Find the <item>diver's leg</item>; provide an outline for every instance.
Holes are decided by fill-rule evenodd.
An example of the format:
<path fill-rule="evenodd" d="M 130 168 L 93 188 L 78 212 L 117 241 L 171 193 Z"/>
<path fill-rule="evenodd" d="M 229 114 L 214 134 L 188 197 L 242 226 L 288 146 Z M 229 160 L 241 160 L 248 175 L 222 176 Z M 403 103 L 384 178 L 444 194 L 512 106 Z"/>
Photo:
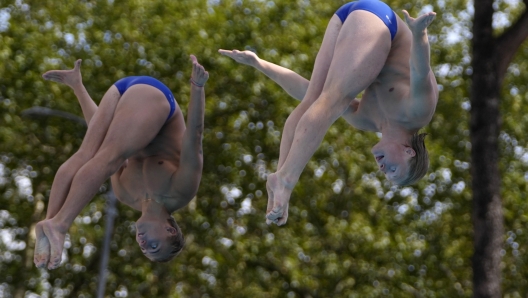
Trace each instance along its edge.
<path fill-rule="evenodd" d="M 76 217 L 95 195 L 102 183 L 118 170 L 125 160 L 136 152 L 146 147 L 157 135 L 165 123 L 170 110 L 170 106 L 164 94 L 154 87 L 147 85 L 134 85 L 125 92 L 120 100 L 109 128 L 102 142 L 95 155 L 84 164 L 76 173 L 64 204 L 55 217 L 45 222 L 44 231 L 50 242 L 51 254 L 48 268 L 53 269 L 59 265 L 64 241 L 64 236 Z"/>
<path fill-rule="evenodd" d="M 274 196 L 274 202 L 272 210 L 268 213 L 267 218 L 280 224 L 284 223 L 284 215 L 293 187 L 297 182 L 302 171 L 309 160 L 318 147 L 331 124 L 346 110 L 355 96 L 368 87 L 376 78 L 383 67 L 391 48 L 391 36 L 385 24 L 375 15 L 367 11 L 357 10 L 350 14 L 340 30 L 331 64 L 321 93 L 315 101 L 303 115 L 296 127 L 293 141 L 287 157 L 280 169 L 268 178 L 269 188 Z"/>

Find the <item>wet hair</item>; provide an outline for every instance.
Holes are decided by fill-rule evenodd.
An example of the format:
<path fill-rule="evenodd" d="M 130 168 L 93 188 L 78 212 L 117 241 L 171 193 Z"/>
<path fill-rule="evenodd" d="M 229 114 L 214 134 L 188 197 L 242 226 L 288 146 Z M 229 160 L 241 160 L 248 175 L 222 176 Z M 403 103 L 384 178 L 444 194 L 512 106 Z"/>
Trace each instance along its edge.
<path fill-rule="evenodd" d="M 411 147 L 416 152 L 415 156 L 410 159 L 408 163 L 409 170 L 408 175 L 405 179 L 397 184 L 401 186 L 405 186 L 413 184 L 419 181 L 427 173 L 429 166 L 429 158 L 427 149 L 426 149 L 424 140 L 427 134 L 425 133 L 419 134 L 417 133 L 412 136 L 411 143 Z"/>
<path fill-rule="evenodd" d="M 172 216 L 170 216 L 167 220 L 170 225 L 174 228 L 175 228 L 177 232 L 176 234 L 169 237 L 168 236 L 168 241 L 172 249 L 170 252 L 167 256 L 163 258 L 156 259 L 153 261 L 165 263 L 171 260 L 179 254 L 182 250 L 185 244 L 185 240 L 182 232 L 180 228 Z"/>

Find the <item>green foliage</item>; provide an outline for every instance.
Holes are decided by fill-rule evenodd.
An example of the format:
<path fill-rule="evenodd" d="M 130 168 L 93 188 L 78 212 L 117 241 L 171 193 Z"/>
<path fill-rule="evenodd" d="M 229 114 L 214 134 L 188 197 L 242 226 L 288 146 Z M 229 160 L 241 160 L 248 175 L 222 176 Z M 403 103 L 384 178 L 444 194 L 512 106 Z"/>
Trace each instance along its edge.
<path fill-rule="evenodd" d="M 305 170 L 293 194 L 288 224 L 283 227 L 267 226 L 264 221 L 266 202 L 265 177 L 276 169 L 280 136 L 286 118 L 297 103 L 261 74 L 217 54 L 217 49 L 252 49 L 261 57 L 289 68 L 309 78 L 329 17 L 345 1 L 303 0 L 254 1 L 250 0 L 202 1 L 65 1 L 0 1 L 0 10 L 9 14 L 9 28 L 0 29 L 0 231 L 14 240 L 0 240 L 0 292 L 20 296 L 33 293 L 45 296 L 94 297 L 105 218 L 105 200 L 98 195 L 71 227 L 63 266 L 54 271 L 37 270 L 33 265 L 34 224 L 43 218 L 54 172 L 79 147 L 86 128 L 56 117 L 21 117 L 21 111 L 37 105 L 82 115 L 74 94 L 66 87 L 40 79 L 45 70 L 71 68 L 75 60 L 81 57 L 84 83 L 97 103 L 112 83 L 127 75 L 152 75 L 170 86 L 185 114 L 188 102 L 190 66 L 189 55 L 193 53 L 211 74 L 206 89 L 206 129 L 204 137 L 204 173 L 198 197 L 174 215 L 188 241 L 183 253 L 169 264 L 152 263 L 143 257 L 135 242 L 133 225 L 139 213 L 119 205 L 108 271 L 106 296 L 157 297 L 374 297 L 471 297 L 472 224 L 469 185 L 468 93 L 470 81 L 469 32 L 471 24 L 466 1 L 413 2 L 391 1 L 394 10 L 406 9 L 415 16 L 428 4 L 439 14 L 429 30 L 433 64 L 441 90 L 436 116 L 425 130 L 431 158 L 430 174 L 415 187 L 396 188 L 383 179 L 369 153 L 378 136 L 353 129 L 340 119 L 335 123 Z M 506 297 L 527 296 L 528 269 L 527 188 L 528 158 L 524 133 L 527 122 L 528 45 L 524 44 L 510 69 L 504 85 L 502 146 L 503 192 L 506 229 L 504 252 L 503 291 Z M 524 8 L 501 2 L 510 19 L 516 18 Z M 462 39 L 453 39 L 452 32 L 459 32 Z"/>

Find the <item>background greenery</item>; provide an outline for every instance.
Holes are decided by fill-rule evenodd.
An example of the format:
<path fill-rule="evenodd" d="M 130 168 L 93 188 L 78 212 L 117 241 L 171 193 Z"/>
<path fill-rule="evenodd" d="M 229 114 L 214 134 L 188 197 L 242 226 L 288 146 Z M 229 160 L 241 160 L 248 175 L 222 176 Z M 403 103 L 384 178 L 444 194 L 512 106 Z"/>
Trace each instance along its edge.
<path fill-rule="evenodd" d="M 414 187 L 398 188 L 389 184 L 378 171 L 369 151 L 379 136 L 350 128 L 342 119 L 337 121 L 308 165 L 292 196 L 289 221 L 285 227 L 267 226 L 264 220 L 266 201 L 265 176 L 275 170 L 283 123 L 297 102 L 261 74 L 217 54 L 217 49 L 252 49 L 263 58 L 289 68 L 308 78 L 329 18 L 344 1 L 308 0 L 262 0 L 154 1 L 139 0 L 77 1 L 0 1 L 0 254 L 0 297 L 94 297 L 96 290 L 105 215 L 105 199 L 99 195 L 83 212 L 70 230 L 63 266 L 51 272 L 33 267 L 34 224 L 43 218 L 55 170 L 78 148 L 86 129 L 81 125 L 58 117 L 21 117 L 21 111 L 37 105 L 82 115 L 74 95 L 67 87 L 42 80 L 40 75 L 47 70 L 71 68 L 76 58 L 83 58 L 83 79 L 88 90 L 97 103 L 112 82 L 127 75 L 152 75 L 170 86 L 185 114 L 188 101 L 190 70 L 189 54 L 195 54 L 209 72 L 204 141 L 204 174 L 198 196 L 186 207 L 174 214 L 188 241 L 181 255 L 168 264 L 151 263 L 142 255 L 135 242 L 133 224 L 139 213 L 120 204 L 112 242 L 106 295 L 118 297 L 400 297 L 471 297 L 471 272 L 472 238 L 468 123 L 470 61 L 469 50 L 472 4 L 461 0 L 409 1 L 389 1 L 396 13 L 405 8 L 414 16 L 427 9 L 439 13 L 429 30 L 433 65 L 441 91 L 436 115 L 426 130 L 432 170 Z M 528 45 L 526 41 L 509 69 L 503 92 L 502 160 L 505 225 L 503 260 L 503 293 L 506 298 L 528 296 L 528 203 L 527 199 L 528 155 L 524 133 L 527 122 Z M 497 1 L 496 32 L 514 20 L 525 8 L 519 1 Z"/>

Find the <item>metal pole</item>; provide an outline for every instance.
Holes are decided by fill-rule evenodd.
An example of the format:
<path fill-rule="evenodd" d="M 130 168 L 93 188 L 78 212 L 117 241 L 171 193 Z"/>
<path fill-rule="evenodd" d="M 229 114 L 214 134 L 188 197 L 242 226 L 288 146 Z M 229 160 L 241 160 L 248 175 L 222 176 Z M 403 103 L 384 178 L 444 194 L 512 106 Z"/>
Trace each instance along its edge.
<path fill-rule="evenodd" d="M 117 214 L 116 206 L 116 198 L 114 193 L 111 188 L 105 195 L 107 200 L 106 215 L 105 231 L 101 257 L 100 270 L 99 274 L 98 283 L 97 298 L 103 298 L 104 296 L 105 289 L 107 277 L 107 268 L 109 260 L 110 248 L 110 243 L 114 225 L 114 221 Z"/>

